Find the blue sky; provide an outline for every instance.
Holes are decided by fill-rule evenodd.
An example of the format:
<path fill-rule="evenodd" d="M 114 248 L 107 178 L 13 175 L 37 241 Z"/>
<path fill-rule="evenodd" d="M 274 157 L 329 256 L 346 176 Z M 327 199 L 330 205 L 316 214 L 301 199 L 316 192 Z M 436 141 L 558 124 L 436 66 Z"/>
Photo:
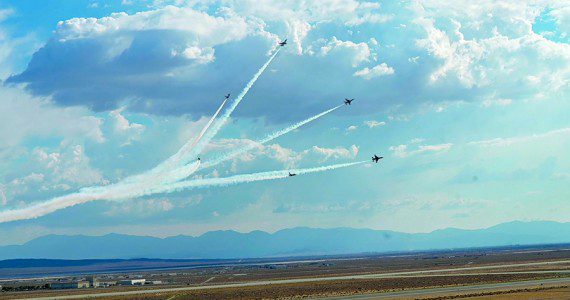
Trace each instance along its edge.
<path fill-rule="evenodd" d="M 346 0 L 292 1 L 78 1 L 48 0 L 39 9 L 36 1 L 0 1 L 0 114 L 0 210 L 18 209 L 91 186 L 107 185 L 151 168 L 163 161 L 199 132 L 229 91 L 235 96 L 268 57 L 279 38 L 287 37 L 289 42 L 244 99 L 203 157 L 208 158 L 340 104 L 345 97 L 357 98 L 352 106 L 340 109 L 245 155 L 195 176 L 214 177 L 364 160 L 376 153 L 386 157 L 380 165 L 369 164 L 281 180 L 161 194 L 117 201 L 96 201 L 70 207 L 39 218 L 0 224 L 1 244 L 19 243 L 47 233 L 76 234 L 103 234 L 111 232 L 163 236 L 200 233 L 220 229 L 273 231 L 294 226 L 331 227 L 345 226 L 423 232 L 447 227 L 480 228 L 511 220 L 544 220 L 569 221 L 570 159 L 566 151 L 570 145 L 569 91 L 570 73 L 570 7 L 566 1 L 399 1 L 373 2 Z"/>

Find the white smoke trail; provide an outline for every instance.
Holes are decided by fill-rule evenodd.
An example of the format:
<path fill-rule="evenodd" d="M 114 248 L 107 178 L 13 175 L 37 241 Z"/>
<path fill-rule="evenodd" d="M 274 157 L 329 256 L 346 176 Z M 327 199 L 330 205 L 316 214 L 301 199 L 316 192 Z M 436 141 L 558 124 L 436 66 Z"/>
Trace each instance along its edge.
<path fill-rule="evenodd" d="M 267 143 L 281 136 L 299 128 L 300 127 L 321 117 L 332 112 L 337 109 L 344 105 L 339 105 L 335 107 L 311 117 L 290 126 L 281 130 L 275 132 L 256 142 L 235 150 L 231 152 L 203 163 L 199 169 L 203 169 L 215 166 L 232 158 L 245 153 L 257 147 L 258 145 Z"/>
<path fill-rule="evenodd" d="M 0 212 L 0 223 L 10 222 L 19 220 L 32 219 L 40 217 L 53 212 L 57 210 L 83 203 L 95 200 L 97 196 L 80 193 L 75 193 L 70 195 L 54 198 L 51 200 L 19 209 L 9 210 Z"/>
<path fill-rule="evenodd" d="M 188 157 L 190 152 L 202 138 L 207 131 L 215 120 L 224 106 L 228 99 L 225 99 L 222 104 L 215 113 L 200 133 L 194 140 L 191 144 L 187 143 L 174 155 L 165 162 L 165 164 L 178 165 L 180 161 L 184 160 L 189 160 L 196 159 L 193 157 Z"/>
<path fill-rule="evenodd" d="M 146 173 L 127 179 L 128 182 L 140 181 L 148 178 L 148 175 L 156 175 L 156 173 L 162 174 L 163 170 L 168 169 L 182 165 L 181 170 L 183 172 L 188 172 L 194 165 L 187 165 L 187 163 L 197 158 L 204 148 L 219 131 L 253 85 L 269 65 L 279 52 L 280 49 L 278 49 L 255 74 L 229 107 L 226 109 L 218 121 L 216 118 L 225 104 L 227 100 L 225 100 L 192 144 L 188 143 L 183 146 L 177 153 L 158 166 Z M 212 130 L 208 131 L 212 124 L 213 124 Z M 207 137 L 204 139 L 204 135 Z"/>
<path fill-rule="evenodd" d="M 269 65 L 279 52 L 281 50 L 277 48 L 277 50 L 258 71 L 235 99 L 232 103 L 224 112 L 219 119 L 214 122 L 212 127 L 191 151 L 187 157 L 188 159 L 181 162 L 186 163 L 196 157 L 201 153 L 204 148 L 219 131 L 229 118 L 235 109 L 239 104 L 257 80 Z"/>
<path fill-rule="evenodd" d="M 241 183 L 253 182 L 258 181 L 271 180 L 290 177 L 289 173 L 300 175 L 325 171 L 348 167 L 369 162 L 367 161 L 361 161 L 357 162 L 331 165 L 313 168 L 297 169 L 274 171 L 237 175 L 224 178 L 212 178 L 198 179 L 173 183 L 163 186 L 158 187 L 152 190 L 152 193 L 168 193 L 187 189 L 220 186 L 226 186 Z"/>
<path fill-rule="evenodd" d="M 145 172 L 141 174 L 130 176 L 122 180 L 125 183 L 129 183 L 153 180 L 155 180 L 162 175 L 168 170 L 177 167 L 180 163 L 180 162 L 201 139 L 205 133 L 209 128 L 220 112 L 224 106 L 228 99 L 225 99 L 215 113 L 201 131 L 199 135 L 195 139 L 184 144 L 179 151 L 152 169 Z M 188 171 L 193 168 L 193 164 L 187 165 L 181 167 Z"/>
<path fill-rule="evenodd" d="M 339 164 L 313 168 L 275 171 L 257 173 L 251 174 L 237 175 L 225 178 L 215 178 L 199 179 L 159 185 L 146 186 L 135 183 L 131 184 L 119 184 L 103 187 L 97 187 L 83 188 L 77 193 L 59 197 L 40 203 L 17 209 L 8 210 L 0 212 L 0 223 L 37 218 L 58 210 L 74 206 L 80 204 L 98 200 L 119 200 L 150 195 L 158 193 L 166 193 L 178 191 L 186 189 L 233 185 L 234 184 L 276 179 L 289 177 L 289 172 L 299 175 L 343 168 L 364 163 L 368 161 Z"/>
<path fill-rule="evenodd" d="M 220 119 L 216 120 L 217 116 L 226 102 L 225 100 L 202 131 L 192 143 L 188 142 L 174 155 L 154 168 L 144 173 L 128 177 L 113 185 L 83 188 L 79 192 L 59 197 L 23 208 L 4 211 L 0 212 L 0 223 L 39 217 L 61 209 L 73 206 L 78 204 L 101 199 L 113 200 L 137 197 L 150 194 L 148 191 L 155 189 L 163 184 L 180 180 L 187 177 L 197 170 L 199 162 L 188 164 L 191 160 L 196 159 L 203 149 L 218 132 L 253 85 L 269 65 L 279 52 L 279 48 L 258 71 L 248 83 L 232 104 L 224 113 Z M 208 130 L 212 125 L 212 130 Z"/>

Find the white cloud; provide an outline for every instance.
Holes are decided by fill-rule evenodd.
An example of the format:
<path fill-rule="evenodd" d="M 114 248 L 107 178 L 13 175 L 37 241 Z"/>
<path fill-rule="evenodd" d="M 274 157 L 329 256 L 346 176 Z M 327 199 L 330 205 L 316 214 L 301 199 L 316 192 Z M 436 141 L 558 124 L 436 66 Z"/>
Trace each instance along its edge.
<path fill-rule="evenodd" d="M 37 137 L 63 137 L 67 139 L 79 141 L 88 140 L 100 143 L 105 141 L 103 133 L 101 129 L 102 121 L 101 119 L 91 116 L 87 109 L 77 107 L 63 108 L 56 107 L 51 104 L 49 98 L 44 98 L 32 97 L 18 88 L 2 86 L 0 90 L 2 97 L 0 97 L 0 115 L 2 115 L 2 126 L 0 126 L 0 148 L 7 147 L 13 147 L 20 144 L 25 139 Z"/>
<path fill-rule="evenodd" d="M 393 155 L 397 157 L 404 158 L 428 152 L 435 153 L 446 151 L 450 149 L 454 145 L 450 143 L 444 143 L 446 144 L 428 145 L 420 145 L 414 150 L 410 150 L 407 145 L 403 144 L 396 146 L 392 146 L 388 149 L 393 152 Z"/>
<path fill-rule="evenodd" d="M 371 69 L 367 67 L 363 69 L 357 71 L 352 75 L 356 77 L 361 77 L 367 80 L 369 80 L 373 78 L 382 76 L 391 75 L 395 73 L 394 69 L 391 67 L 389 67 L 386 63 L 382 63 L 376 66 L 375 66 Z"/>
<path fill-rule="evenodd" d="M 511 99 L 505 99 L 501 98 L 497 99 L 491 98 L 487 98 L 489 99 L 484 100 L 482 105 L 485 107 L 498 106 L 507 106 L 513 103 Z"/>
<path fill-rule="evenodd" d="M 370 128 L 379 127 L 377 126 L 382 126 L 386 125 L 386 122 L 382 121 L 368 120 L 370 121 L 365 121 L 364 124 Z"/>
<path fill-rule="evenodd" d="M 333 36 L 333 38 L 327 42 L 324 46 L 320 47 L 319 54 L 321 56 L 334 55 L 338 55 L 342 57 L 348 57 L 352 66 L 355 67 L 359 65 L 364 62 L 370 61 L 371 51 L 367 43 L 362 42 L 360 43 L 355 43 L 351 41 L 344 41 L 340 40 Z"/>
<path fill-rule="evenodd" d="M 111 111 L 109 114 L 112 119 L 113 119 L 114 123 L 114 128 L 115 132 L 121 135 L 127 135 L 127 140 L 123 144 L 123 146 L 130 145 L 132 141 L 137 140 L 140 136 L 145 130 L 146 128 L 144 125 L 132 122 L 131 122 L 121 113 L 124 111 L 124 107 L 116 110 Z"/>
<path fill-rule="evenodd" d="M 510 88 L 517 89 L 519 95 L 524 92 L 531 94 L 541 90 L 556 92 L 562 88 L 568 87 L 570 70 L 570 45 L 551 41 L 533 31 L 532 25 L 541 10 L 539 5 L 532 5 L 522 2 L 511 2 L 507 5 L 497 5 L 492 2 L 474 6 L 461 1 L 451 4 L 431 3 L 425 6 L 435 6 L 427 10 L 421 10 L 420 17 L 414 21 L 426 31 L 426 37 L 416 40 L 417 46 L 424 49 L 431 55 L 441 60 L 442 64 L 429 75 L 431 83 L 456 80 L 466 88 L 479 87 L 489 87 L 508 94 Z M 545 83 L 539 86 L 522 84 L 528 81 Z M 449 14 L 450 20 L 441 24 L 437 21 Z M 436 23 L 441 27 L 452 27 L 447 30 L 436 27 Z"/>
<path fill-rule="evenodd" d="M 203 64 L 211 62 L 215 59 L 214 54 L 215 50 L 211 47 L 206 47 L 202 48 L 195 46 L 189 46 L 180 53 L 175 50 L 171 51 L 173 56 L 181 56 L 187 59 L 191 60 L 195 60 L 198 64 Z"/>
<path fill-rule="evenodd" d="M 374 13 L 368 13 L 364 15 L 356 18 L 347 22 L 346 21 L 346 25 L 351 26 L 356 26 L 364 24 L 378 24 L 385 23 L 394 19 L 394 15 L 389 15 Z"/>
<path fill-rule="evenodd" d="M 126 13 L 113 13 L 108 17 L 98 18 L 76 18 L 58 22 L 56 33 L 59 39 L 63 41 L 72 39 L 94 37 L 121 32 L 125 33 L 149 30 L 176 30 L 188 33 L 194 36 L 195 46 L 209 47 L 235 40 L 243 39 L 250 29 L 245 19 L 235 15 L 223 17 L 214 17 L 202 12 L 191 9 L 172 6 L 168 6 L 160 9 L 141 12 L 130 15 Z"/>
<path fill-rule="evenodd" d="M 350 133 L 357 130 L 359 128 L 355 125 L 351 125 L 347 127 L 345 131 L 347 132 L 345 133 Z"/>
<path fill-rule="evenodd" d="M 14 10 L 12 9 L 0 9 L 0 22 L 1 22 L 7 19 L 14 14 Z"/>
<path fill-rule="evenodd" d="M 240 162 L 244 163 L 253 162 L 258 159 L 266 157 L 278 162 L 289 168 L 294 167 L 303 162 L 308 162 L 317 161 L 324 162 L 330 160 L 351 159 L 356 157 L 358 153 L 358 146 L 352 144 L 349 148 L 339 147 L 330 148 L 315 146 L 305 150 L 297 151 L 284 147 L 278 144 L 263 145 L 247 139 L 221 139 L 212 142 L 205 151 L 212 152 L 222 152 L 236 149 L 247 146 L 256 145 L 254 149 L 233 159 L 232 171 L 237 171 L 235 163 Z"/>
<path fill-rule="evenodd" d="M 570 128 L 561 128 L 542 133 L 516 137 L 501 138 L 497 138 L 485 140 L 469 142 L 469 145 L 472 145 L 484 147 L 507 147 L 515 144 L 532 142 L 543 139 L 548 138 L 566 138 L 570 137 Z"/>
<path fill-rule="evenodd" d="M 357 156 L 359 148 L 355 145 L 353 145 L 348 149 L 342 147 L 332 148 L 324 148 L 316 146 L 313 146 L 312 151 L 316 153 L 320 154 L 324 156 L 323 161 L 331 158 L 336 159 L 351 159 Z"/>
<path fill-rule="evenodd" d="M 107 182 L 100 171 L 91 167 L 89 157 L 84 153 L 84 149 L 82 145 L 69 145 L 62 142 L 59 152 L 48 152 L 48 150 L 41 148 L 35 148 L 32 153 L 42 173 L 48 174 L 52 184 L 59 183 L 69 183 L 81 186 L 97 184 L 106 184 Z M 49 189 L 48 185 L 45 189 Z"/>

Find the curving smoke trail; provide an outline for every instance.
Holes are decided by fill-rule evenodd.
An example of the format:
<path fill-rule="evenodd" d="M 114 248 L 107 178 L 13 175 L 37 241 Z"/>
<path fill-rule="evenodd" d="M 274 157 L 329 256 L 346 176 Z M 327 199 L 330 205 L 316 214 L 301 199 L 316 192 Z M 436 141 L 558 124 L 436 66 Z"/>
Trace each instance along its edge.
<path fill-rule="evenodd" d="M 161 171 L 182 165 L 180 169 L 187 172 L 194 167 L 187 163 L 197 158 L 204 148 L 224 125 L 227 120 L 254 84 L 280 51 L 280 49 L 278 49 L 255 74 L 229 107 L 224 112 L 220 119 L 216 120 L 216 119 L 227 100 L 225 100 L 212 117 L 208 123 L 197 137 L 192 144 L 187 143 L 174 155 L 153 169 L 146 173 L 140 175 L 144 176 L 148 174 L 162 174 Z M 135 177 L 127 179 L 130 181 L 138 181 L 145 177 Z M 208 131 L 213 124 L 212 130 Z M 205 134 L 206 138 L 204 140 L 203 138 Z M 175 181 L 177 181 L 185 178 L 181 178 Z M 192 174 L 189 172 L 188 176 Z"/>
<path fill-rule="evenodd" d="M 201 139 L 205 133 L 209 128 L 224 106 L 228 99 L 225 99 L 215 113 L 201 131 L 199 135 L 194 139 L 184 144 L 179 151 L 152 169 L 145 172 L 141 174 L 134 175 L 123 179 L 122 182 L 127 183 L 139 182 L 144 181 L 155 180 L 164 174 L 167 170 L 178 167 L 181 159 L 187 155 L 190 151 Z M 182 168 L 189 170 L 193 168 L 193 164 L 189 164 L 181 167 Z M 178 180 L 185 178 L 184 177 Z"/>
<path fill-rule="evenodd" d="M 233 151 L 221 156 L 205 162 L 201 164 L 199 169 L 203 169 L 218 165 L 237 156 L 245 153 L 257 147 L 258 145 L 267 143 L 300 127 L 321 117 L 330 113 L 343 106 L 344 105 L 339 105 L 335 107 L 299 122 L 281 130 L 275 132 L 256 142 Z"/>
<path fill-rule="evenodd" d="M 290 177 L 289 172 L 300 175 L 325 171 L 348 167 L 368 162 L 367 160 L 357 162 L 338 164 L 312 168 L 283 170 L 236 175 L 224 178 L 213 178 L 197 179 L 173 183 L 158 187 L 152 190 L 152 193 L 166 193 L 184 190 L 186 189 L 212 187 L 217 186 L 225 186 L 242 183 L 277 179 Z"/>
<path fill-rule="evenodd" d="M 10 222 L 20 220 L 32 219 L 40 217 L 60 209 L 95 200 L 97 200 L 96 196 L 80 193 L 76 193 L 64 196 L 51 199 L 51 200 L 40 203 L 19 209 L 8 210 L 0 212 L 0 223 Z"/>
<path fill-rule="evenodd" d="M 19 209 L 8 210 L 0 212 L 0 223 L 37 218 L 61 209 L 92 201 L 101 200 L 121 200 L 127 198 L 140 197 L 160 193 L 167 193 L 189 189 L 222 186 L 259 181 L 272 180 L 289 177 L 289 172 L 300 175 L 325 171 L 348 167 L 364 163 L 368 161 L 357 162 L 340 164 L 311 168 L 274 171 L 237 175 L 225 178 L 214 178 L 198 179 L 167 184 L 158 184 L 150 186 L 144 186 L 136 183 L 130 184 L 118 184 L 105 187 L 93 187 L 81 189 L 80 192 L 64 196 L 54 198 L 50 200 Z"/>
<path fill-rule="evenodd" d="M 147 195 L 154 189 L 160 189 L 160 186 L 186 178 L 196 171 L 200 165 L 198 161 L 189 164 L 190 161 L 196 159 L 203 149 L 218 132 L 247 93 L 276 56 L 280 49 L 274 53 L 252 78 L 230 106 L 222 115 L 220 119 L 215 120 L 226 103 L 226 99 L 197 137 L 192 142 L 188 142 L 174 155 L 152 169 L 141 174 L 130 176 L 112 185 L 82 188 L 79 192 L 59 197 L 23 208 L 4 211 L 0 212 L 0 223 L 26 219 L 36 218 L 64 208 L 91 201 L 104 199 L 109 200 L 117 200 Z"/>
<path fill-rule="evenodd" d="M 199 135 L 194 139 L 192 143 L 189 142 L 182 146 L 182 147 L 178 152 L 161 164 L 167 167 L 172 165 L 177 166 L 183 161 L 191 160 L 196 158 L 190 156 L 189 154 L 196 145 L 199 142 L 210 127 L 217 117 L 227 101 L 226 98 L 221 105 L 214 114 L 206 125 L 201 131 Z"/>
<path fill-rule="evenodd" d="M 22 208 L 0 211 L 0 223 L 37 218 L 55 211 L 87 202 L 99 200 L 120 200 L 160 193 L 164 193 L 193 188 L 221 186 L 265 180 L 271 180 L 289 177 L 289 171 L 300 175 L 342 168 L 364 163 L 365 161 L 304 169 L 286 170 L 237 175 L 225 178 L 214 178 L 200 179 L 178 182 L 188 177 L 199 169 L 213 166 L 253 149 L 259 144 L 264 144 L 323 116 L 337 109 L 342 105 L 333 108 L 267 136 L 256 144 L 247 146 L 236 150 L 201 165 L 200 161 L 194 161 L 204 148 L 218 132 L 253 85 L 269 65 L 278 53 L 279 48 L 258 71 L 230 106 L 224 112 L 220 118 L 216 119 L 226 103 L 225 100 L 200 133 L 192 142 L 188 141 L 178 152 L 154 168 L 144 173 L 128 177 L 114 184 L 102 186 L 82 188 L 79 192 L 54 198 L 50 200 Z"/>
<path fill-rule="evenodd" d="M 187 177 L 197 170 L 199 166 L 199 162 L 195 162 L 188 168 L 180 168 L 172 170 L 166 173 L 167 178 L 164 180 L 153 182 L 147 180 L 138 182 L 121 182 L 107 186 L 88 187 L 82 188 L 79 192 L 59 197 L 43 202 L 31 205 L 23 208 L 4 211 L 0 212 L 0 223 L 37 218 L 56 211 L 62 209 L 89 202 L 99 200 L 120 200 L 148 195 L 150 195 L 152 190 L 164 184 L 180 180 Z"/>
<path fill-rule="evenodd" d="M 253 85 L 265 70 L 270 64 L 279 52 L 281 49 L 277 49 L 275 52 L 268 60 L 258 71 L 235 99 L 232 103 L 224 112 L 212 125 L 211 130 L 207 131 L 203 138 L 201 139 L 185 158 L 187 158 L 181 162 L 186 163 L 190 161 L 196 157 L 201 153 L 205 146 L 207 146 L 211 140 L 219 131 L 222 127 L 227 121 L 233 112 Z"/>

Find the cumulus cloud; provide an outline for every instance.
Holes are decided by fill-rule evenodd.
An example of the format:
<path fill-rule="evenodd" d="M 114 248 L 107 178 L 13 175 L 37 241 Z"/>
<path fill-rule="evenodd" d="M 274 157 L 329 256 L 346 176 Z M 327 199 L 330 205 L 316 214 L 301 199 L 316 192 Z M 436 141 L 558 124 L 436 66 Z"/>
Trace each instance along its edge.
<path fill-rule="evenodd" d="M 351 125 L 347 127 L 345 131 L 346 131 L 347 134 L 353 132 L 357 130 L 359 128 L 355 125 Z"/>
<path fill-rule="evenodd" d="M 108 17 L 98 18 L 75 18 L 59 22 L 56 35 L 60 41 L 68 41 L 73 39 L 98 37 L 106 34 L 122 32 L 139 32 L 153 30 L 175 30 L 184 32 L 193 37 L 193 42 L 206 46 L 212 46 L 234 40 L 242 39 L 247 35 L 248 25 L 244 19 L 235 15 L 230 17 L 214 17 L 202 12 L 191 9 L 172 6 L 168 6 L 160 9 L 141 12 L 130 15 L 126 13 L 113 13 Z"/>
<path fill-rule="evenodd" d="M 49 172 L 50 179 L 57 183 L 69 183 L 82 186 L 97 184 L 103 184 L 107 183 L 100 171 L 95 169 L 90 166 L 90 160 L 85 153 L 82 145 L 66 145 L 65 143 L 60 146 L 60 152 L 50 152 L 41 148 L 37 148 L 33 150 L 33 155 L 40 168 L 46 170 L 43 172 Z"/>
<path fill-rule="evenodd" d="M 257 145 L 253 150 L 243 154 L 233 159 L 232 171 L 236 171 L 236 162 L 247 163 L 254 162 L 259 159 L 269 158 L 272 160 L 280 163 L 287 167 L 295 167 L 304 162 L 312 162 L 316 161 L 323 162 L 330 160 L 354 159 L 357 155 L 359 150 L 358 146 L 352 144 L 349 148 L 341 147 L 337 147 L 331 148 L 315 146 L 305 150 L 297 151 L 293 149 L 285 147 L 279 144 L 262 145 L 248 139 L 221 139 L 212 142 L 206 149 L 207 152 L 221 152 L 252 145 Z"/>
<path fill-rule="evenodd" d="M 130 122 L 122 113 L 125 107 L 114 110 L 109 113 L 110 117 L 114 120 L 114 128 L 117 133 L 121 135 L 126 135 L 127 139 L 123 145 L 129 145 L 135 140 L 139 138 L 146 128 L 144 125 L 132 122 Z"/>
<path fill-rule="evenodd" d="M 211 112 L 219 104 L 220 92 L 239 90 L 243 84 L 242 74 L 252 74 L 274 47 L 278 38 L 288 37 L 290 42 L 277 59 L 271 73 L 265 74 L 255 87 L 255 97 L 273 99 L 252 107 L 244 105 L 241 112 L 248 117 L 267 116 L 269 121 L 289 121 L 302 115 L 304 109 L 327 103 L 332 96 L 345 93 L 361 99 L 371 94 L 378 95 L 376 100 L 353 107 L 353 113 L 364 114 L 392 104 L 389 99 L 407 99 L 407 105 L 411 106 L 429 101 L 478 101 L 482 103 L 492 95 L 499 99 L 517 100 L 567 91 L 569 85 L 570 45 L 551 41 L 532 31 L 532 24 L 546 4 L 510 3 L 506 5 L 489 2 L 475 6 L 466 1 L 426 1 L 421 3 L 394 3 L 381 6 L 374 2 L 338 1 L 230 1 L 210 3 L 176 3 L 183 7 L 164 6 L 168 1 L 152 4 L 154 9 L 133 14 L 117 13 L 101 18 L 76 18 L 60 22 L 53 38 L 36 53 L 26 70 L 10 78 L 9 82 L 26 83 L 29 90 L 38 95 L 52 95 L 55 102 L 65 106 L 85 105 L 99 111 L 110 111 L 127 104 L 129 110 L 155 114 L 190 114 L 196 118 Z M 565 12 L 559 5 L 551 8 L 557 20 L 562 20 Z M 290 98 L 312 99 L 300 106 L 290 106 Z"/>
<path fill-rule="evenodd" d="M 373 78 L 378 77 L 395 74 L 395 72 L 393 68 L 388 66 L 386 63 L 382 63 L 378 65 L 370 69 L 370 68 L 366 67 L 363 69 L 357 71 L 352 75 L 356 77 L 361 77 L 367 80 L 369 80 Z"/>
<path fill-rule="evenodd" d="M 386 125 L 386 122 L 382 121 L 370 120 L 369 121 L 365 121 L 364 124 L 370 128 L 374 128 L 379 126 L 383 126 Z"/>
<path fill-rule="evenodd" d="M 340 40 L 333 36 L 333 38 L 327 42 L 324 46 L 320 47 L 319 55 L 323 56 L 330 55 L 345 55 L 350 57 L 350 62 L 353 67 L 360 65 L 361 63 L 369 61 L 371 54 L 368 44 L 363 42 L 359 43 L 355 43 L 351 41 L 344 41 Z"/>
<path fill-rule="evenodd" d="M 392 146 L 388 149 L 393 152 L 393 155 L 400 158 L 404 158 L 420 154 L 429 153 L 436 153 L 446 151 L 450 149 L 454 145 L 451 143 L 444 143 L 446 144 L 428 145 L 420 145 L 414 149 L 410 149 L 408 145 L 403 144 L 395 146 Z"/>
<path fill-rule="evenodd" d="M 133 14 L 115 13 L 103 18 L 76 18 L 59 22 L 54 38 L 38 51 L 25 71 L 8 79 L 12 83 L 28 82 L 27 88 L 36 94 L 51 95 L 56 102 L 66 105 L 82 104 L 96 110 L 114 110 L 125 101 L 139 110 L 155 111 L 164 106 L 164 100 L 174 104 L 197 88 L 188 88 L 195 80 L 204 79 L 203 85 L 215 85 L 199 71 L 201 66 L 210 64 L 215 60 L 216 46 L 230 44 L 250 36 L 255 37 L 252 46 L 257 48 L 258 59 L 263 59 L 264 50 L 271 41 L 256 23 L 248 23 L 244 18 L 234 14 L 215 16 L 189 8 L 167 7 Z M 217 97 L 201 97 L 202 113 L 214 105 Z M 217 78 L 221 82 L 233 74 L 224 70 L 227 75 Z M 225 57 L 219 62 L 227 66 L 229 57 Z M 150 100 L 151 98 L 162 100 L 162 105 Z M 237 86 L 242 83 L 234 80 L 233 85 Z M 184 78 L 182 85 L 176 78 Z M 183 101 L 190 106 L 191 102 Z"/>
<path fill-rule="evenodd" d="M 100 143 L 104 142 L 105 138 L 101 129 L 102 120 L 91 115 L 88 110 L 81 108 L 60 108 L 52 105 L 49 98 L 43 98 L 33 97 L 18 88 L 1 86 L 0 91 L 2 95 L 0 99 L 0 115 L 2 115 L 2 126 L 0 126 L 0 148 L 7 147 L 13 147 L 30 138 L 59 136 L 78 141 L 88 140 Z"/>
<path fill-rule="evenodd" d="M 538 93 L 543 89 L 555 92 L 568 87 L 568 80 L 564 79 L 570 74 L 570 68 L 567 67 L 570 60 L 570 45 L 551 41 L 533 31 L 532 24 L 540 10 L 523 2 L 507 6 L 487 5 L 486 9 L 499 19 L 493 21 L 480 10 L 469 10 L 473 18 L 462 17 L 459 11 L 466 8 L 464 3 L 455 7 L 433 4 L 437 10 L 454 17 L 446 21 L 450 29 L 446 31 L 436 26 L 436 18 L 428 12 L 422 12 L 423 16 L 416 19 L 415 23 L 421 25 L 427 36 L 416 40 L 417 46 L 426 49 L 430 55 L 441 60 L 442 64 L 429 75 L 432 84 L 439 83 L 444 84 L 456 81 L 468 89 L 477 88 L 489 88 L 490 93 L 499 92 L 498 98 L 512 99 L 512 94 L 519 98 L 523 95 L 529 96 Z M 546 83 L 540 86 L 526 84 L 529 74 L 534 82 L 541 81 Z M 565 62 L 560 65 L 550 64 L 549 61 Z M 548 83 L 539 77 L 551 77 Z M 504 27 L 497 25 L 503 23 L 509 25 Z M 479 16 L 483 20 L 476 20 Z M 465 33 L 469 34 L 469 39 Z"/>
<path fill-rule="evenodd" d="M 336 159 L 351 159 L 356 157 L 359 149 L 356 145 L 353 145 L 348 149 L 342 147 L 332 148 L 324 148 L 316 146 L 313 146 L 312 151 L 315 153 L 323 155 L 323 161 L 331 158 Z"/>

